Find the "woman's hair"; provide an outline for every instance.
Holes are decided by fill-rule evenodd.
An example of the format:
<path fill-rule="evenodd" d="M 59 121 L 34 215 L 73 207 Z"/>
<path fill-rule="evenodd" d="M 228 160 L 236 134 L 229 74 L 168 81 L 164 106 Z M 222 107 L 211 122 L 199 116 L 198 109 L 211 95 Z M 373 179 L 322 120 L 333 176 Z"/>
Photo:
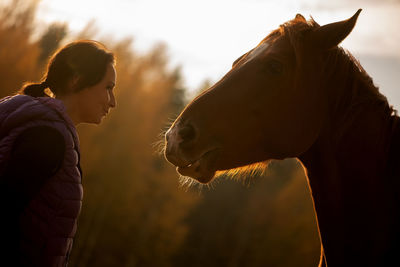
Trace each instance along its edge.
<path fill-rule="evenodd" d="M 115 59 L 114 54 L 107 50 L 105 46 L 99 42 L 90 40 L 80 40 L 68 44 L 55 52 L 49 61 L 46 72 L 42 78 L 40 83 L 28 83 L 24 84 L 19 93 L 36 97 L 48 96 L 45 91 L 48 87 L 54 95 L 65 95 L 73 93 L 94 85 L 101 81 L 105 74 L 108 64 L 115 64 Z"/>

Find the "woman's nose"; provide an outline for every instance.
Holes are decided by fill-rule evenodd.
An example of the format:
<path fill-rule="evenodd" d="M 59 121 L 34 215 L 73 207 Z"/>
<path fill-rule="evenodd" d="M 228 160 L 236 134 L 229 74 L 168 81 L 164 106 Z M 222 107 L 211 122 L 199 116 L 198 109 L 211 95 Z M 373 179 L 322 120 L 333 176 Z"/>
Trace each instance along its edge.
<path fill-rule="evenodd" d="M 111 93 L 109 101 L 109 105 L 111 108 L 115 108 L 116 106 L 116 101 L 115 97 L 113 93 Z"/>

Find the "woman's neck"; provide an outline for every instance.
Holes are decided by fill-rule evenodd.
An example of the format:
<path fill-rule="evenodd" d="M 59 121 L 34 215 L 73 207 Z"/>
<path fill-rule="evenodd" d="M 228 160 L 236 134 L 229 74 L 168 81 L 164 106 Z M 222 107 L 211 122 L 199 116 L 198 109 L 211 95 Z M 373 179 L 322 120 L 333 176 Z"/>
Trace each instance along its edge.
<path fill-rule="evenodd" d="M 56 99 L 62 101 L 66 109 L 67 114 L 70 118 L 75 126 L 76 126 L 82 122 L 80 118 L 79 109 L 78 110 L 77 99 L 76 94 L 69 94 L 71 95 L 57 96 L 56 95 Z"/>

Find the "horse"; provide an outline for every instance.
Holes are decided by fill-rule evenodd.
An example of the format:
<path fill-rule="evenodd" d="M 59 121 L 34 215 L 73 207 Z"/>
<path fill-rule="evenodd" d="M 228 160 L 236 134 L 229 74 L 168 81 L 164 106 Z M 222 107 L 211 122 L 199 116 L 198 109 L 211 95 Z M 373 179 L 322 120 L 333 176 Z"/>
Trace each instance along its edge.
<path fill-rule="evenodd" d="M 257 46 L 234 61 L 231 69 L 214 85 L 193 99 L 183 110 L 165 134 L 165 158 L 177 168 L 179 174 L 193 178 L 201 183 L 207 183 L 224 172 L 251 168 L 256 164 L 267 165 L 268 161 L 289 158 L 297 158 L 303 166 L 306 173 L 315 211 L 321 244 L 321 254 L 319 266 L 388 266 L 397 261 L 398 245 L 400 238 L 400 125 L 396 110 L 391 106 L 356 59 L 339 45 L 352 32 L 361 9 L 348 19 L 320 26 L 312 17 L 308 20 L 299 14 L 266 36 Z"/>

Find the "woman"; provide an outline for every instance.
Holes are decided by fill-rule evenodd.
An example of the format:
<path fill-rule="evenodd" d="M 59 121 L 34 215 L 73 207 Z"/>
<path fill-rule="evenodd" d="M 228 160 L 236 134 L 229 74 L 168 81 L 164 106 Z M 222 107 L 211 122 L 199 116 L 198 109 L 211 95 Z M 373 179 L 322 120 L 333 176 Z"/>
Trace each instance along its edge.
<path fill-rule="evenodd" d="M 101 43 L 93 41 L 77 41 L 67 45 L 53 55 L 41 83 L 26 84 L 17 95 L 0 99 L 0 168 L 2 227 L 2 242 L 6 249 L 1 250 L 3 254 L 0 260 L 0 266 L 66 266 L 71 249 L 82 201 L 82 192 L 79 143 L 75 126 L 81 123 L 90 123 L 99 124 L 104 116 L 116 105 L 113 90 L 116 81 L 115 58 Z"/>

